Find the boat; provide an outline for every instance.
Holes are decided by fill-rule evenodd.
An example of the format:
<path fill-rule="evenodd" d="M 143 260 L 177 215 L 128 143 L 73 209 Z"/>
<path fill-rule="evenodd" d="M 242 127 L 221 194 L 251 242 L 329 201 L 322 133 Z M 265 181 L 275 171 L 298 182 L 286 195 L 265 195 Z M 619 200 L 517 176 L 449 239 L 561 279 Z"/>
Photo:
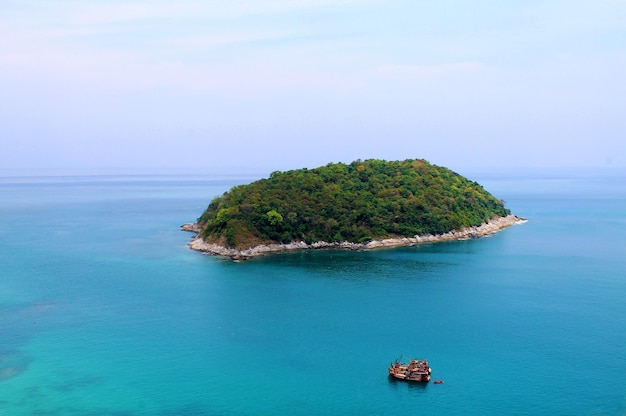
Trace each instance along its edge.
<path fill-rule="evenodd" d="M 425 382 L 429 382 L 431 377 L 431 368 L 426 360 L 416 360 L 410 359 L 408 363 L 403 363 L 397 359 L 392 363 L 391 363 L 388 369 L 390 377 L 404 381 Z"/>

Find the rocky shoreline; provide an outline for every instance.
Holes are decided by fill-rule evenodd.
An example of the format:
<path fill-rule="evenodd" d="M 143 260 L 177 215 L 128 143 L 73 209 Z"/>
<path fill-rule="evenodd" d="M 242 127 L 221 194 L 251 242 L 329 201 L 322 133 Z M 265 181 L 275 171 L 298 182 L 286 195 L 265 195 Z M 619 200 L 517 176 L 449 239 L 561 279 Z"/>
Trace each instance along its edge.
<path fill-rule="evenodd" d="M 477 238 L 493 234 L 502 229 L 510 226 L 523 223 L 528 220 L 511 214 L 505 217 L 494 218 L 488 222 L 475 227 L 470 227 L 437 235 L 429 234 L 411 237 L 393 238 L 378 240 L 374 240 L 364 243 L 340 242 L 326 242 L 322 241 L 309 244 L 302 241 L 285 244 L 276 244 L 260 245 L 242 250 L 224 247 L 217 244 L 207 243 L 197 235 L 188 245 L 191 249 L 214 255 L 229 257 L 233 260 L 241 260 L 288 251 L 323 249 L 366 250 L 414 245 L 424 243 Z M 199 233 L 200 229 L 198 225 L 193 223 L 181 225 L 181 230 Z"/>

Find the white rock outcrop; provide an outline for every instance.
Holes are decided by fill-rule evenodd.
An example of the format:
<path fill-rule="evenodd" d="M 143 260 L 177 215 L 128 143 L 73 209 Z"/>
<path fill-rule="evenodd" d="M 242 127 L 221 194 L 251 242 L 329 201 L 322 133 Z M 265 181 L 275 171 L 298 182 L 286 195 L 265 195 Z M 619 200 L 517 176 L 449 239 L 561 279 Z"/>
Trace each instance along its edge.
<path fill-rule="evenodd" d="M 435 235 L 429 234 L 410 237 L 402 237 L 379 240 L 373 240 L 365 243 L 339 242 L 327 242 L 321 241 L 308 244 L 302 241 L 293 242 L 286 244 L 274 244 L 260 245 L 241 250 L 224 247 L 220 245 L 206 242 L 198 235 L 188 244 L 191 249 L 215 255 L 229 257 L 234 260 L 240 260 L 287 251 L 323 249 L 365 250 L 413 245 L 423 243 L 477 238 L 492 234 L 506 227 L 526 222 L 526 219 L 512 215 L 494 218 L 488 222 L 474 227 L 468 227 L 461 230 L 454 230 L 443 234 Z M 180 229 L 198 233 L 200 229 L 197 224 L 184 224 Z"/>

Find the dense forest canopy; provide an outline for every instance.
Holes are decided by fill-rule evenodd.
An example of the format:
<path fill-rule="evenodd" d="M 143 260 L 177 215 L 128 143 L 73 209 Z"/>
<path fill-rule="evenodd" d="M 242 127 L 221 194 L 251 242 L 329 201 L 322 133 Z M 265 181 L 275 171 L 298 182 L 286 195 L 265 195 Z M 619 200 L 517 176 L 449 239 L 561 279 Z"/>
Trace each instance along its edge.
<path fill-rule="evenodd" d="M 235 186 L 229 191 L 213 200 L 198 221 L 203 239 L 228 247 L 241 249 L 264 243 L 288 243 L 294 241 L 314 242 L 319 241 L 333 242 L 338 241 L 362 242 L 373 239 L 430 234 L 439 234 L 481 224 L 493 218 L 511 214 L 502 202 L 484 190 L 482 186 L 446 168 L 431 164 L 424 160 L 387 161 L 377 160 L 364 160 L 348 164 L 336 163 L 313 169 L 303 169 L 272 173 L 269 178 L 259 180 L 247 185 Z"/>

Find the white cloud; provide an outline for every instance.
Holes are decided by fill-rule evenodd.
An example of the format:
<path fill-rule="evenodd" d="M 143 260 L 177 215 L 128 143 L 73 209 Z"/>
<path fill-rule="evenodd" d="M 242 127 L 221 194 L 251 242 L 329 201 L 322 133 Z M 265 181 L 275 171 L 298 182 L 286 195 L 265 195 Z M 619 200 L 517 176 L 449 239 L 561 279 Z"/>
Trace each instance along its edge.
<path fill-rule="evenodd" d="M 486 68 L 486 65 L 479 62 L 459 62 L 455 63 L 451 63 L 430 65 L 406 65 L 390 64 L 379 67 L 377 72 L 386 75 L 398 76 L 416 78 L 430 77 L 434 76 L 478 71 Z"/>
<path fill-rule="evenodd" d="M 64 21 L 66 24 L 84 26 L 143 20 L 181 17 L 181 15 L 189 15 L 193 13 L 195 8 L 193 3 L 180 2 L 162 3 L 154 2 L 150 3 L 146 2 L 127 2 L 129 3 L 108 4 L 94 3 L 79 7 L 67 10 Z"/>
<path fill-rule="evenodd" d="M 284 89 L 326 87 L 348 85 L 340 76 L 318 70 L 294 67 L 272 59 L 255 62 L 252 66 L 249 61 L 235 62 L 221 62 L 212 64 L 192 63 L 179 60 L 159 60 L 153 62 L 142 54 L 126 51 L 108 51 L 76 50 L 49 39 L 33 45 L 28 38 L 27 46 L 0 53 L 0 72 L 2 81 L 19 85 L 27 85 L 35 83 L 53 88 L 77 88 L 89 93 L 115 92 L 122 93 L 137 93 L 148 90 L 168 89 L 197 94 L 208 93 L 234 97 L 248 97 L 269 94 L 280 94 Z M 244 41 L 259 37 L 249 37 L 205 39 L 199 41 L 213 44 Z"/>
<path fill-rule="evenodd" d="M 292 38 L 298 35 L 295 31 L 257 31 L 244 33 L 240 32 L 232 33 L 226 33 L 224 32 L 213 35 L 203 35 L 175 38 L 169 41 L 171 44 L 180 46 L 193 47 L 198 47 L 203 48 L 253 43 L 267 41 L 272 41 Z"/>
<path fill-rule="evenodd" d="M 22 13 L 22 18 L 41 23 L 54 23 L 70 26 L 81 26 L 115 24 L 160 19 L 174 20 L 181 19 L 231 19 L 249 16 L 301 13 L 324 10 L 339 10 L 348 8 L 361 9 L 383 3 L 379 0 L 232 0 L 228 1 L 218 0 L 183 0 L 175 2 L 165 1 L 115 1 L 106 3 L 93 1 L 79 3 L 72 1 L 57 0 L 53 1 L 24 3 L 16 9 Z"/>
<path fill-rule="evenodd" d="M 257 0 L 205 1 L 185 0 L 178 2 L 74 2 L 57 0 L 49 2 L 32 2 L 19 4 L 17 18 L 13 9 L 13 20 L 0 21 L 0 75 L 6 80 L 29 80 L 69 82 L 93 85 L 95 90 L 104 86 L 135 90 L 139 88 L 190 88 L 203 90 L 224 89 L 223 84 L 256 86 L 257 81 L 266 85 L 296 85 L 303 81 L 318 85 L 333 77 L 313 68 L 331 58 L 332 53 L 323 48 L 328 45 L 327 40 L 320 41 L 318 36 L 337 29 L 323 29 L 282 22 L 274 26 L 271 20 L 254 21 L 248 26 L 238 18 L 244 16 L 286 14 L 351 7 L 362 8 L 374 4 L 380 0 Z M 228 47 L 248 44 L 254 47 L 227 53 L 211 55 L 210 49 Z M 266 53 L 254 44 L 266 43 L 265 47 L 270 48 L 283 41 L 295 41 L 283 50 Z M 168 24 L 143 24 L 167 18 Z M 296 55 L 304 58 L 299 63 L 290 57 Z M 217 18 L 229 23 L 211 24 Z M 188 31 L 186 22 L 198 25 Z M 301 45 L 304 37 L 308 45 Z"/>

